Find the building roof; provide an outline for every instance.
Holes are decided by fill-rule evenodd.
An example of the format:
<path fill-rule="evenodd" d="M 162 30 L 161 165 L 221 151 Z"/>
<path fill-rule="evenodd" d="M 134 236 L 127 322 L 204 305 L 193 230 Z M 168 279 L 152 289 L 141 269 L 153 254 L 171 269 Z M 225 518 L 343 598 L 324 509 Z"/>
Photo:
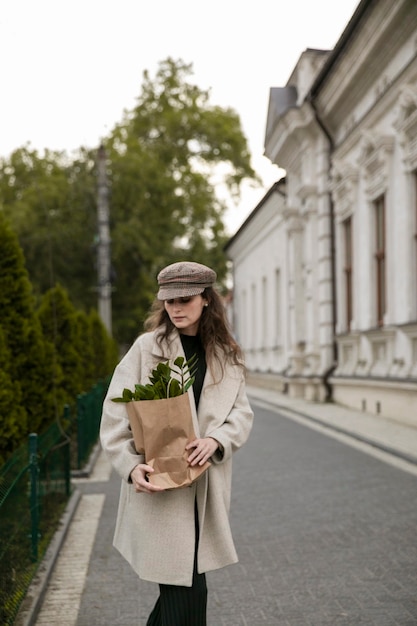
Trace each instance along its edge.
<path fill-rule="evenodd" d="M 285 180 L 285 176 L 273 184 L 253 210 L 246 219 L 237 231 L 228 241 L 224 247 L 225 252 L 229 248 L 236 239 L 254 218 L 256 214 L 260 211 L 262 207 L 272 194 L 276 192 L 285 197 L 285 194 L 281 187 L 284 187 L 286 179 Z"/>
<path fill-rule="evenodd" d="M 372 5 L 378 2 L 378 0 L 361 0 L 352 16 L 332 51 L 330 53 L 314 81 L 309 91 L 307 98 L 311 100 L 316 96 L 321 86 L 347 45 L 351 37 L 364 15 L 371 6 Z"/>

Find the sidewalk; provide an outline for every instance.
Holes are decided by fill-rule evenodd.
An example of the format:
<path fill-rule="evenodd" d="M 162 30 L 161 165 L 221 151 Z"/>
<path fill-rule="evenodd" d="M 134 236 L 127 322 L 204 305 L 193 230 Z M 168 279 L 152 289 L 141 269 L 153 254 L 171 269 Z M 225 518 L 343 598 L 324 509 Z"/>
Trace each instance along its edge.
<path fill-rule="evenodd" d="M 389 453 L 404 460 L 417 465 L 417 415 L 415 428 L 408 424 L 381 416 L 355 410 L 332 403 L 323 403 L 311 402 L 301 399 L 293 398 L 274 390 L 260 387 L 248 386 L 247 391 L 251 399 L 271 405 L 290 416 L 298 416 L 342 434 L 346 435 L 362 442 Z"/>
<path fill-rule="evenodd" d="M 111 543 L 114 521 L 105 510 L 105 498 L 111 491 L 110 467 L 101 453 L 89 478 L 73 480 L 75 491 L 61 522 L 61 526 L 51 545 L 25 600 L 15 626 L 52 626 L 55 622 L 68 626 L 85 625 L 85 609 L 82 618 L 77 618 L 81 605 L 92 550 L 99 525 L 102 533 L 104 527 L 108 536 L 104 543 L 107 548 Z M 270 389 L 248 386 L 248 396 L 254 405 L 265 406 L 288 418 L 302 423 L 336 438 L 340 437 L 352 445 L 363 445 L 366 451 L 380 453 L 410 468 L 413 474 L 417 474 L 417 428 L 378 416 L 351 410 L 334 404 L 320 404 L 292 398 Z M 125 587 L 131 577 L 129 569 L 121 583 Z M 149 612 L 150 606 L 144 605 L 143 610 Z M 74 552 L 74 545 L 79 548 Z"/>

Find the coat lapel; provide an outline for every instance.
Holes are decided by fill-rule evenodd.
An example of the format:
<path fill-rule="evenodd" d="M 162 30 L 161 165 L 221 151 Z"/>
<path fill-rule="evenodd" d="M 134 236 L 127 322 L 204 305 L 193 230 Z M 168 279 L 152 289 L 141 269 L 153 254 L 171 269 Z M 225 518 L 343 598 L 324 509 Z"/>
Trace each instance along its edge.
<path fill-rule="evenodd" d="M 214 359 L 213 368 L 208 367 L 207 370 L 202 393 L 199 405 L 199 419 L 200 427 L 203 437 L 209 427 L 211 431 L 217 422 L 219 427 L 225 420 L 232 409 L 239 390 L 241 379 L 241 372 L 237 371 L 237 367 L 228 363 L 223 364 L 223 369 L 217 360 Z"/>

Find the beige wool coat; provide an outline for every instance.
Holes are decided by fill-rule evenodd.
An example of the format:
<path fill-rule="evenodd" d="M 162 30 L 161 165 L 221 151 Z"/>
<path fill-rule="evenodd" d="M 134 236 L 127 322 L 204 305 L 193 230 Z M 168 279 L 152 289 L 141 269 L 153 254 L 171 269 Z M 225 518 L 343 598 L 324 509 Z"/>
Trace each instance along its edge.
<path fill-rule="evenodd" d="M 199 573 L 220 568 L 238 561 L 229 522 L 232 469 L 232 454 L 246 442 L 252 426 L 253 414 L 245 392 L 244 374 L 241 367 L 225 363 L 223 379 L 219 364 L 212 372 L 207 368 L 197 416 L 192 390 L 189 391 L 196 437 L 213 437 L 222 445 L 222 452 L 218 451 L 213 455 L 211 467 L 192 486 L 153 494 L 137 493 L 129 480 L 130 473 L 137 464 L 144 462 L 144 457 L 136 452 L 124 403 L 113 403 L 110 399 L 121 395 L 123 388 L 133 389 L 136 383 L 147 383 L 150 372 L 159 362 L 185 355 L 178 332 L 174 329 L 169 342 L 164 342 L 161 349 L 156 341 L 156 331 L 143 334 L 135 342 L 116 368 L 104 403 L 100 434 L 102 446 L 122 480 L 114 541 L 114 545 L 142 579 L 164 584 L 191 586 L 194 560 L 195 542 L 194 505 L 197 500 L 200 531 L 197 559 Z"/>

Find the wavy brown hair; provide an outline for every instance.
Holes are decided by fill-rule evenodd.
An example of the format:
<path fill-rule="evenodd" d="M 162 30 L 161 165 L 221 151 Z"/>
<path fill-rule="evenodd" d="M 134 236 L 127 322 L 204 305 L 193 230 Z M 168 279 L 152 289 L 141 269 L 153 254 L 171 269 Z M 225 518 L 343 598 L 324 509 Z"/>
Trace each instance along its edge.
<path fill-rule="evenodd" d="M 233 337 L 222 300 L 215 289 L 208 286 L 201 295 L 207 302 L 208 306 L 203 308 L 199 324 L 199 335 L 204 348 L 208 365 L 216 359 L 223 370 L 223 357 L 235 364 L 243 367 L 243 355 L 240 347 Z M 161 328 L 156 341 L 161 344 L 163 340 L 167 340 L 175 327 L 165 309 L 164 302 L 155 298 L 149 315 L 145 321 L 144 326 L 145 330 L 152 331 Z"/>

